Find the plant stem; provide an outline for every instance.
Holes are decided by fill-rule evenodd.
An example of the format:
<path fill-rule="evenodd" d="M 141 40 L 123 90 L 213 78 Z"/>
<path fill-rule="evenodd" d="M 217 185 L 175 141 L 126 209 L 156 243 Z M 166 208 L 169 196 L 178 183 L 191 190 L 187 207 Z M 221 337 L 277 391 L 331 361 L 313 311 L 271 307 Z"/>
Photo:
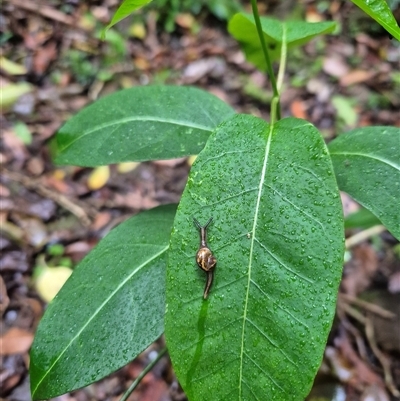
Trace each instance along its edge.
<path fill-rule="evenodd" d="M 281 118 L 279 98 L 279 93 L 281 92 L 286 65 L 287 49 L 286 36 L 287 32 L 286 30 L 286 26 L 284 23 L 283 27 L 282 38 L 281 52 L 277 82 L 277 88 L 278 96 L 274 96 L 272 100 L 271 107 L 271 123 L 272 125 Z"/>
<path fill-rule="evenodd" d="M 272 85 L 273 93 L 273 97 L 271 105 L 271 116 L 274 114 L 274 122 L 277 118 L 279 120 L 281 115 L 280 111 L 279 94 L 276 79 L 273 70 L 267 47 L 265 41 L 264 34 L 262 30 L 258 9 L 256 0 L 251 0 L 253 14 L 257 30 L 267 67 L 267 74 L 269 77 Z M 271 117 L 271 124 L 273 122 Z"/>
<path fill-rule="evenodd" d="M 287 40 L 286 42 L 287 31 L 286 24 L 283 24 L 282 40 L 281 51 L 281 55 L 280 59 L 278 75 L 277 82 L 277 87 L 278 93 L 280 93 L 282 88 L 284 75 L 286 67 L 287 51 Z"/>
<path fill-rule="evenodd" d="M 126 401 L 131 394 L 135 389 L 144 377 L 158 362 L 165 354 L 168 348 L 164 347 L 158 354 L 156 358 L 148 364 L 148 365 L 140 374 L 126 391 L 121 398 L 120 401 Z"/>

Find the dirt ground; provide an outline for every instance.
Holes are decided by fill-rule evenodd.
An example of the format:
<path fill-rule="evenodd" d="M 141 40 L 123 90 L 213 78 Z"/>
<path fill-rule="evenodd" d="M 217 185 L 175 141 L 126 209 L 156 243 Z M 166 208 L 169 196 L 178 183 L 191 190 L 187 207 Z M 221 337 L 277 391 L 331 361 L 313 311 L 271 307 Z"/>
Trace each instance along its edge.
<path fill-rule="evenodd" d="M 0 21 L 2 51 L 0 83 L 4 92 L 1 119 L 1 167 L 0 310 L 2 317 L 0 360 L 1 398 L 12 401 L 30 401 L 28 369 L 30 347 L 37 326 L 49 300 L 68 274 L 110 229 L 132 215 L 160 204 L 179 202 L 191 164 L 185 159 L 116 165 L 100 169 L 53 165 L 48 142 L 63 123 L 85 106 L 98 98 L 123 88 L 154 83 L 167 83 L 193 85 L 206 89 L 231 105 L 239 112 L 249 113 L 268 119 L 269 102 L 271 91 L 265 76 L 245 61 L 239 46 L 226 32 L 226 21 L 220 21 L 206 9 L 196 16 L 186 12 L 174 14 L 175 28 L 170 34 L 163 29 L 164 11 L 153 9 L 123 21 L 110 32 L 105 43 L 99 39 L 100 30 L 110 19 L 117 6 L 117 0 L 68 1 L 48 0 L 39 3 L 19 0 L 6 0 L 2 6 Z M 290 53 L 282 101 L 283 115 L 308 119 L 322 132 L 327 141 L 352 128 L 370 125 L 400 125 L 400 46 L 370 19 L 348 2 L 336 1 L 330 2 L 298 1 L 303 16 L 310 21 L 336 20 L 340 26 L 339 33 L 318 38 Z M 400 400 L 400 245 L 390 233 L 379 228 L 366 232 L 348 251 L 335 319 L 322 365 L 308 400 Z M 161 338 L 132 363 L 106 378 L 83 389 L 55 398 L 60 401 L 117 400 L 164 344 Z M 153 401 L 177 401 L 186 399 L 176 380 L 169 360 L 166 355 L 143 380 L 128 400 Z M 261 5 L 265 13 L 280 14 L 289 11 L 272 1 L 270 6 Z M 357 205 L 343 193 L 344 211 L 348 214 L 358 209 Z M 43 269 L 63 265 L 62 273 L 43 279 Z M 345 233 L 348 238 L 365 231 L 353 228 Z"/>

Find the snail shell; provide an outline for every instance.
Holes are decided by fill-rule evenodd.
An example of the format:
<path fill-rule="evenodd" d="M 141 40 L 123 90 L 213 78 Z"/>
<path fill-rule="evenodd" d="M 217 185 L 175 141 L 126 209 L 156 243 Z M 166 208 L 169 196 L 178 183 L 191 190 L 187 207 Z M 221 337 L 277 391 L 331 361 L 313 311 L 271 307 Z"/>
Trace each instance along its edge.
<path fill-rule="evenodd" d="M 208 221 L 205 226 L 201 226 L 201 224 L 194 218 L 194 222 L 200 231 L 200 247 L 196 254 L 196 261 L 198 265 L 207 275 L 206 285 L 203 296 L 204 299 L 207 299 L 213 280 L 213 270 L 217 262 L 210 249 L 208 248 L 206 240 L 206 230 L 212 220 L 212 216 Z"/>
<path fill-rule="evenodd" d="M 217 262 L 216 258 L 213 255 L 210 249 L 206 247 L 201 247 L 198 251 L 196 255 L 196 261 L 198 265 L 203 271 L 208 272 L 212 270 L 215 266 Z"/>

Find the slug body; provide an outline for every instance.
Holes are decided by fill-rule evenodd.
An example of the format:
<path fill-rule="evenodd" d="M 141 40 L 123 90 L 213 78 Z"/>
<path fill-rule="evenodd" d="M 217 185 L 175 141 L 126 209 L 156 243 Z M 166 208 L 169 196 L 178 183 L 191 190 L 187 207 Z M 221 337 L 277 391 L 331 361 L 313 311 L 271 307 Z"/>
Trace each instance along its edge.
<path fill-rule="evenodd" d="M 211 251 L 208 247 L 206 237 L 206 232 L 207 228 L 211 222 L 213 218 L 210 218 L 205 226 L 201 226 L 199 222 L 195 218 L 194 221 L 199 230 L 200 236 L 200 245 L 196 255 L 196 261 L 198 265 L 202 270 L 206 272 L 207 276 L 206 284 L 203 296 L 204 299 L 207 299 L 213 280 L 213 271 L 217 262 Z"/>

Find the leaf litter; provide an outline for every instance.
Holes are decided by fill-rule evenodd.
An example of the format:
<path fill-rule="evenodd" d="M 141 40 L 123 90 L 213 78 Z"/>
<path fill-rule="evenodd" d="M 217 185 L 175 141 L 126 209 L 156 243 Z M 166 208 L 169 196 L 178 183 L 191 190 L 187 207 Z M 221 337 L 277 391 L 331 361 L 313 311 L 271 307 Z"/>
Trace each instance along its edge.
<path fill-rule="evenodd" d="M 4 379 L 0 395 L 9 399 L 30 399 L 27 383 L 28 351 L 37 325 L 46 305 L 34 283 L 33 273 L 39 257 L 43 257 L 51 269 L 56 269 L 61 257 L 75 265 L 115 224 L 140 211 L 164 203 L 178 202 L 186 182 L 189 166 L 188 160 L 148 163 L 130 166 L 112 166 L 93 180 L 92 169 L 53 166 L 46 143 L 62 123 L 84 106 L 99 97 L 125 87 L 150 83 L 192 84 L 207 89 L 229 103 L 238 111 L 267 118 L 264 95 L 268 92 L 268 83 L 244 58 L 237 44 L 227 35 L 225 25 L 206 12 L 193 19 L 190 14 L 179 14 L 174 32 L 170 34 L 158 29 L 154 13 L 140 14 L 141 34 L 125 21 L 115 27 L 125 52 L 109 42 L 101 42 L 95 37 L 99 26 L 108 22 L 112 14 L 107 1 L 79 2 L 46 2 L 39 8 L 29 2 L 10 0 L 3 8 L 2 33 L 14 40 L 5 40 L 2 56 L 8 68 L 2 69 L 1 83 L 6 85 L 9 100 L 2 117 L 3 147 L 0 156 L 2 171 L 0 186 L 2 235 L 0 241 L 2 336 L 3 350 L 0 356 Z M 325 357 L 309 400 L 315 399 L 329 388 L 347 394 L 347 400 L 366 400 L 373 396 L 383 400 L 393 400 L 400 385 L 399 330 L 400 258 L 397 243 L 390 234 L 385 232 L 366 239 L 352 249 L 345 269 L 337 315 L 326 350 Z M 307 3 L 306 13 L 311 18 L 339 20 L 343 28 L 342 35 L 325 37 L 322 52 L 313 41 L 304 47 L 299 60 L 288 61 L 289 79 L 300 84 L 292 86 L 282 98 L 285 114 L 309 118 L 329 140 L 354 121 L 341 119 L 331 100 L 333 94 L 357 100 L 358 125 L 398 125 L 398 103 L 391 74 L 395 74 L 398 61 L 394 45 L 386 35 L 367 32 L 355 34 L 349 31 L 348 18 L 357 17 L 360 24 L 365 20 L 350 4 L 334 3 L 321 14 L 312 2 Z M 165 357 L 146 378 L 136 391 L 140 400 L 185 400 L 168 361 Z M 129 365 L 102 381 L 90 386 L 95 400 L 106 400 L 121 394 L 149 361 L 149 355 L 163 346 L 160 340 Z M 23 142 L 15 130 L 15 125 L 23 123 L 31 136 L 30 142 Z M 62 400 L 91 399 L 85 390 L 77 390 L 73 395 L 65 395 Z M 51 244 L 63 244 L 66 253 L 60 257 L 48 254 Z M 323 68 L 316 73 L 314 68 L 316 56 L 323 57 Z M 359 59 L 355 67 L 352 63 L 351 56 Z M 346 235 L 351 236 L 358 230 L 350 230 Z M 332 386 L 323 386 L 327 380 Z"/>

